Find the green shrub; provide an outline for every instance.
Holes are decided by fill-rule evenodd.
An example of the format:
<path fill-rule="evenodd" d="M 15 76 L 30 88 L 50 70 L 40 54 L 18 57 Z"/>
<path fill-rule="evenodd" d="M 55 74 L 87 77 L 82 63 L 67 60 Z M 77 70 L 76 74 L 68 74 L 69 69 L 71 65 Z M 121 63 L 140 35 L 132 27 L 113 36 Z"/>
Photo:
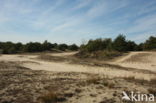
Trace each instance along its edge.
<path fill-rule="evenodd" d="M 156 37 L 152 36 L 150 37 L 149 37 L 148 41 L 147 39 L 143 46 L 143 49 L 146 50 L 156 50 Z"/>
<path fill-rule="evenodd" d="M 76 51 L 80 48 L 75 44 L 73 44 L 69 46 L 68 49 L 74 51 Z"/>
<path fill-rule="evenodd" d="M 66 44 L 60 44 L 59 46 L 58 44 L 58 49 L 62 51 L 66 51 L 64 50 L 68 49 L 68 45 Z"/>

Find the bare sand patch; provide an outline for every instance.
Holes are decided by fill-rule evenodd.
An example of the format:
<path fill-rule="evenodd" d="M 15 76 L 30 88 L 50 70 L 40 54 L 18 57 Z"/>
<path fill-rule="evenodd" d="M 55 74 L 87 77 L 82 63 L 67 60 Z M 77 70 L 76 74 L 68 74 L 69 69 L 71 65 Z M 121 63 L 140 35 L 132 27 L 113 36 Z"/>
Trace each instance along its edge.
<path fill-rule="evenodd" d="M 49 99 L 52 101 L 60 103 L 60 102 L 65 103 L 108 103 L 106 102 L 115 103 L 124 103 L 121 99 L 122 95 L 122 91 L 138 91 L 144 93 L 150 93 L 155 91 L 156 79 L 155 73 L 147 71 L 136 67 L 132 69 L 132 66 L 128 67 L 120 67 L 121 63 L 125 63 L 125 61 L 129 59 L 130 56 L 123 58 L 117 62 L 111 63 L 114 65 L 104 64 L 92 64 L 84 63 L 84 61 L 80 61 L 83 63 L 71 63 L 68 61 L 59 61 L 55 62 L 54 59 L 49 61 L 45 60 L 38 59 L 38 55 L 30 55 L 4 55 L 0 56 L 0 79 L 1 77 L 0 86 L 0 102 L 7 102 L 26 103 L 24 102 L 34 103 L 43 101 Z M 52 57 L 66 58 L 72 54 L 66 54 L 52 54 L 51 53 Z M 154 65 L 154 61 L 149 62 Z M 143 58 L 147 58 L 145 55 Z M 141 56 L 143 55 L 138 55 Z M 151 59 L 154 60 L 156 59 Z M 41 102 L 44 103 L 46 102 Z"/>
<path fill-rule="evenodd" d="M 44 61 L 36 59 L 34 59 L 38 56 L 28 55 L 22 55 L 22 57 L 19 55 L 4 55 L 0 57 L 0 61 L 12 61 L 17 62 L 22 64 L 22 66 L 29 68 L 33 70 L 42 70 L 58 72 L 77 72 L 97 74 L 106 75 L 110 77 L 121 77 L 136 76 L 136 78 L 140 78 L 149 79 L 154 77 L 154 74 L 147 74 L 139 72 L 134 71 L 130 71 L 124 70 L 114 69 L 110 67 L 100 67 L 83 65 L 75 64 L 71 64 L 64 62 L 60 62 Z M 59 55 L 60 57 L 60 52 Z M 62 55 L 64 55 L 63 53 Z M 66 53 L 65 55 L 67 55 Z"/>
<path fill-rule="evenodd" d="M 113 64 L 117 64 L 122 66 L 125 67 L 130 67 L 140 69 L 148 70 L 156 72 L 156 67 L 155 69 L 156 61 L 156 52 L 132 52 L 128 55 L 123 57 L 116 60 L 117 61 L 112 62 Z"/>

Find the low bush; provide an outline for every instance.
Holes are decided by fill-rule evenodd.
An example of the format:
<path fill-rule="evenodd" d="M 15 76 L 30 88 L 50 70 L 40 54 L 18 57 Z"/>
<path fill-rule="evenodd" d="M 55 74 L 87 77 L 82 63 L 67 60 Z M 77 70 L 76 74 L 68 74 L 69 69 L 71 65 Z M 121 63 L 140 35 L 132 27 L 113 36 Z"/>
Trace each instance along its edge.
<path fill-rule="evenodd" d="M 79 52 L 76 56 L 80 57 L 81 58 L 93 58 L 106 60 L 107 59 L 111 59 L 118 56 L 121 56 L 123 53 L 117 51 L 109 50 L 105 50 L 101 51 L 98 51 L 90 53 L 88 52 L 83 51 Z"/>
<path fill-rule="evenodd" d="M 156 78 L 154 78 L 150 80 L 150 84 L 152 85 L 156 85 Z"/>
<path fill-rule="evenodd" d="M 66 98 L 62 97 L 58 94 L 54 92 L 51 92 L 47 93 L 39 97 L 38 100 L 40 103 L 54 103 L 61 102 L 66 100 Z"/>
<path fill-rule="evenodd" d="M 92 57 L 102 59 L 108 58 L 112 58 L 118 56 L 119 56 L 123 53 L 131 51 L 135 51 L 148 50 L 155 50 L 156 48 L 156 37 L 151 36 L 145 43 L 136 44 L 134 41 L 128 40 L 127 40 L 125 36 L 120 34 L 121 35 L 118 35 L 113 41 L 111 38 L 107 38 L 103 39 L 101 38 L 93 40 L 89 40 L 87 44 L 82 44 L 80 47 L 80 52 L 78 54 L 79 57 Z"/>
<path fill-rule="evenodd" d="M 149 93 L 155 95 L 156 97 L 156 89 L 152 88 L 149 88 L 148 91 Z"/>
<path fill-rule="evenodd" d="M 31 42 L 24 44 L 23 44 L 19 42 L 20 43 L 5 42 L 0 42 L 0 54 L 12 54 L 16 53 L 31 52 L 38 52 L 47 51 L 51 51 L 55 49 L 57 50 L 64 51 L 68 50 L 75 51 L 79 49 L 79 47 L 75 44 L 71 45 L 63 44 L 59 44 L 55 43 L 53 44 L 49 42 L 46 40 L 42 43 L 38 42 Z"/>

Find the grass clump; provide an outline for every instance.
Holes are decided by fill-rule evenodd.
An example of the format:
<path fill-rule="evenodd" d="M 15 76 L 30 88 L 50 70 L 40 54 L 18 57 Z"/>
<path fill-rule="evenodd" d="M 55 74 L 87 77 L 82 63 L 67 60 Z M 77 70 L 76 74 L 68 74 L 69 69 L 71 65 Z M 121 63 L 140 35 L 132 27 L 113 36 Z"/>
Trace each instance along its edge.
<path fill-rule="evenodd" d="M 113 59 L 115 57 L 121 56 L 123 54 L 121 52 L 110 50 L 98 50 L 100 51 L 88 52 L 84 51 L 80 51 L 77 55 L 78 57 L 83 58 L 94 58 L 102 60 Z"/>
<path fill-rule="evenodd" d="M 102 80 L 98 77 L 92 77 L 88 79 L 87 79 L 86 83 L 89 84 L 99 84 L 100 82 L 98 81 Z"/>
<path fill-rule="evenodd" d="M 156 78 L 152 78 L 150 81 L 143 79 L 138 79 L 133 76 L 129 76 L 131 77 L 125 77 L 124 79 L 128 81 L 129 82 L 134 82 L 139 83 L 143 85 L 147 84 L 151 86 L 155 86 L 156 84 Z"/>
<path fill-rule="evenodd" d="M 138 79 L 133 76 L 129 76 L 131 77 L 125 77 L 124 79 L 128 81 L 129 82 L 133 82 L 138 83 L 142 85 L 147 84 L 149 84 L 149 81 L 144 79 Z"/>
<path fill-rule="evenodd" d="M 152 88 L 149 88 L 148 91 L 149 93 L 155 95 L 156 97 L 156 89 Z"/>
<path fill-rule="evenodd" d="M 88 84 L 94 84 L 98 85 L 99 84 L 105 86 L 109 88 L 113 88 L 115 85 L 115 83 L 111 81 L 106 78 L 94 77 L 89 78 L 86 82 Z"/>
<path fill-rule="evenodd" d="M 156 78 L 154 78 L 150 80 L 150 84 L 152 85 L 156 85 Z"/>
<path fill-rule="evenodd" d="M 38 59 L 48 61 L 61 62 L 66 61 L 67 58 L 63 57 L 59 57 L 46 54 L 42 54 L 38 56 Z"/>
<path fill-rule="evenodd" d="M 66 100 L 66 98 L 62 97 L 58 94 L 54 92 L 49 92 L 39 97 L 38 100 L 40 103 L 53 103 L 62 102 Z"/>

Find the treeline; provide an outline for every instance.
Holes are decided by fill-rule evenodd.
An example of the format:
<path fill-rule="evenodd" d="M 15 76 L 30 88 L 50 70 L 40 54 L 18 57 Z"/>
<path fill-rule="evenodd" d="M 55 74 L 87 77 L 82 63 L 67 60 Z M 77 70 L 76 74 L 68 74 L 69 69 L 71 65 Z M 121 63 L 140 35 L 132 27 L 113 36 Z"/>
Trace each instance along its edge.
<path fill-rule="evenodd" d="M 110 57 L 117 56 L 124 52 L 133 51 L 137 51 L 152 50 L 156 50 L 156 37 L 152 36 L 147 39 L 144 43 L 137 44 L 133 41 L 129 40 L 126 39 L 126 36 L 122 35 L 118 35 L 113 41 L 111 38 L 107 38 L 103 39 L 101 38 L 94 40 L 89 40 L 87 44 L 85 44 L 81 45 L 80 50 L 79 56 L 82 57 L 94 57 L 98 58 L 99 57 L 101 58 L 106 57 Z"/>
<path fill-rule="evenodd" d="M 67 50 L 75 51 L 79 49 L 79 47 L 75 44 L 70 45 L 64 44 L 59 44 L 55 43 L 53 44 L 49 42 L 47 40 L 42 43 L 36 42 L 30 42 L 26 44 L 19 43 L 5 42 L 0 42 L 0 53 L 5 54 L 21 53 L 26 52 L 38 52 L 47 51 L 51 51 L 55 49 L 56 50 L 66 51 Z"/>
<path fill-rule="evenodd" d="M 129 40 L 128 41 L 124 35 L 121 35 L 117 36 L 113 41 L 111 38 L 107 38 L 103 39 L 101 38 L 94 40 L 89 40 L 87 44 L 85 44 L 81 45 L 81 50 L 88 51 L 88 52 L 92 52 L 100 50 L 113 50 L 121 52 L 134 51 L 150 50 L 152 50 L 156 49 L 156 37 L 152 36 L 147 39 L 149 40 L 147 40 L 143 43 L 137 44 L 133 41 Z"/>
<path fill-rule="evenodd" d="M 119 35 L 113 40 L 110 38 L 106 38 L 104 39 L 100 38 L 95 40 L 89 40 L 87 44 L 82 44 L 80 47 L 80 54 L 91 53 L 99 54 L 102 53 L 98 51 L 105 51 L 105 53 L 103 54 L 113 55 L 113 53 L 116 54 L 116 52 L 120 52 L 137 51 L 152 50 L 156 50 L 156 37 L 152 36 L 147 39 L 144 43 L 137 44 L 133 41 L 125 39 L 127 38 L 123 35 Z M 26 44 L 19 43 L 5 42 L 0 42 L 0 53 L 7 54 L 17 53 L 30 52 L 40 52 L 44 51 L 59 50 L 64 51 L 68 50 L 75 51 L 79 49 L 79 47 L 75 44 L 71 45 L 63 44 L 59 44 L 55 43 L 53 44 L 49 42 L 47 40 L 42 43 L 36 42 L 30 42 Z"/>

